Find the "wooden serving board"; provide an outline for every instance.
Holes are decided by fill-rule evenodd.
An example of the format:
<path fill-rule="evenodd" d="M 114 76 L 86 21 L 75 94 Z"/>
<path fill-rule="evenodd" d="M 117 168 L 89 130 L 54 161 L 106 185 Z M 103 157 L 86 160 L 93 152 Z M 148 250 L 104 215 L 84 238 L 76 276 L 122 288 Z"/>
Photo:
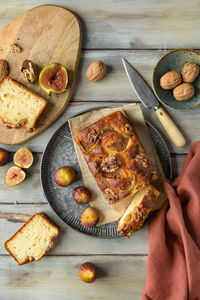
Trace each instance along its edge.
<path fill-rule="evenodd" d="M 0 58 L 6 59 L 9 64 L 10 71 L 9 76 L 21 83 L 28 88 L 48 100 L 48 106 L 38 123 L 36 129 L 30 133 L 26 132 L 23 128 L 17 129 L 9 129 L 0 121 L 0 144 L 15 145 L 23 143 L 29 140 L 42 132 L 56 120 L 66 108 L 70 98 L 74 84 L 79 60 L 81 45 L 81 33 L 79 21 L 75 15 L 66 9 L 52 5 L 42 5 L 28 11 L 12 22 L 0 31 Z M 63 64 L 67 69 L 69 77 L 69 82 L 66 91 L 60 94 L 52 94 L 49 96 L 40 88 L 38 81 L 33 84 L 29 84 L 24 81 L 19 71 L 20 63 L 26 59 L 29 59 L 38 65 L 41 70 L 48 63 L 57 62 Z M 10 53 L 10 43 L 16 43 L 22 48 L 22 52 L 18 53 Z"/>

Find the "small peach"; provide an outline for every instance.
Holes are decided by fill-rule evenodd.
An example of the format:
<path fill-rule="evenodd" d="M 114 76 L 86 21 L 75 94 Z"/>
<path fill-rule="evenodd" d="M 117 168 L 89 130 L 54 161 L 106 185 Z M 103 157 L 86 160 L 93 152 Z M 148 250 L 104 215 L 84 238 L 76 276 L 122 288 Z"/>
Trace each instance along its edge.
<path fill-rule="evenodd" d="M 83 281 L 87 283 L 91 283 L 95 281 L 97 275 L 97 271 L 96 266 L 92 263 L 90 262 L 86 262 L 82 264 L 79 268 L 78 272 L 79 276 L 81 279 Z"/>
<path fill-rule="evenodd" d="M 8 163 L 10 156 L 9 151 L 8 153 L 5 149 L 1 148 L 0 149 L 0 166 L 2 166 L 6 164 L 7 163 Z"/>
<path fill-rule="evenodd" d="M 75 172 L 71 167 L 67 166 L 60 167 L 62 168 L 57 169 L 54 175 L 54 179 L 56 183 L 60 186 L 65 187 L 70 185 L 75 179 Z"/>
<path fill-rule="evenodd" d="M 77 204 L 82 205 L 86 204 L 91 201 L 91 193 L 86 187 L 82 186 L 79 186 L 75 187 L 75 188 L 72 193 L 73 197 L 74 200 Z"/>
<path fill-rule="evenodd" d="M 95 226 L 98 222 L 99 218 L 99 212 L 96 208 L 90 207 L 88 207 L 84 209 L 80 216 L 80 220 L 81 222 L 84 226 L 91 227 Z"/>

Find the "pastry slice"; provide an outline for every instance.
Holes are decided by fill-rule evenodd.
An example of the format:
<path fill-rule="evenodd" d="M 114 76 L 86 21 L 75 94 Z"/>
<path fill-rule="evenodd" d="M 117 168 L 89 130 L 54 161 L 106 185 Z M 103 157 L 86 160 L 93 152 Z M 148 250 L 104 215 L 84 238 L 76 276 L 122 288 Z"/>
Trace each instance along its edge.
<path fill-rule="evenodd" d="M 57 226 L 52 223 L 46 216 L 45 214 L 41 213 L 37 213 L 30 218 L 9 240 L 5 242 L 5 247 L 6 249 L 20 265 L 28 263 L 34 260 L 38 260 L 42 258 L 49 248 L 52 248 L 54 244 L 53 241 L 55 237 L 59 234 L 59 230 Z"/>
<path fill-rule="evenodd" d="M 34 130 L 36 126 L 37 121 L 45 109 L 47 105 L 47 101 L 9 77 L 5 77 L 0 83 L 0 117 L 5 125 L 12 128 L 18 128 L 22 127 L 26 129 L 26 131 L 30 132 Z"/>
<path fill-rule="evenodd" d="M 150 212 L 153 208 L 156 200 L 160 194 L 160 193 L 154 186 L 150 185 L 143 189 L 138 192 L 128 207 L 125 212 L 119 220 L 117 229 L 122 235 L 130 237 L 132 233 L 141 228 Z"/>

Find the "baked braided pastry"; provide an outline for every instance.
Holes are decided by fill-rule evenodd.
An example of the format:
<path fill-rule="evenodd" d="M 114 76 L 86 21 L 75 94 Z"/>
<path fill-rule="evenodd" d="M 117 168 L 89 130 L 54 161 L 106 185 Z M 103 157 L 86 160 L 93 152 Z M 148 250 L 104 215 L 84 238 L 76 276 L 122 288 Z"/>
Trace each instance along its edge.
<path fill-rule="evenodd" d="M 139 191 L 130 204 L 119 221 L 118 224 L 117 230 L 122 234 L 129 237 L 131 236 L 131 234 L 140 229 L 144 223 L 147 217 L 152 210 L 155 204 L 156 199 L 159 197 L 160 193 L 154 186 L 150 185 Z"/>
<path fill-rule="evenodd" d="M 121 111 L 117 111 L 104 117 L 80 131 L 76 137 L 76 141 L 80 147 L 90 170 L 108 202 L 112 204 L 130 195 L 135 193 L 146 186 L 157 177 L 155 168 L 145 152 L 143 147 L 129 122 Z"/>

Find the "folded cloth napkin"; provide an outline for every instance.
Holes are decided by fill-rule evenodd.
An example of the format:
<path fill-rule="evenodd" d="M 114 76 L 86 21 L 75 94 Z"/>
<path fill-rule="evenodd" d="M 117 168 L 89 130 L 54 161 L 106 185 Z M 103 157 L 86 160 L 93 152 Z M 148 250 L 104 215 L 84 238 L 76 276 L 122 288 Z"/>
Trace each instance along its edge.
<path fill-rule="evenodd" d="M 152 221 L 149 227 L 149 246 L 147 264 L 147 277 L 146 284 L 143 291 L 142 300 L 200 300 L 200 141 L 197 141 L 191 148 L 183 164 L 180 176 L 176 178 L 174 182 L 165 181 L 164 186 L 168 196 L 168 200 L 157 215 Z"/>

